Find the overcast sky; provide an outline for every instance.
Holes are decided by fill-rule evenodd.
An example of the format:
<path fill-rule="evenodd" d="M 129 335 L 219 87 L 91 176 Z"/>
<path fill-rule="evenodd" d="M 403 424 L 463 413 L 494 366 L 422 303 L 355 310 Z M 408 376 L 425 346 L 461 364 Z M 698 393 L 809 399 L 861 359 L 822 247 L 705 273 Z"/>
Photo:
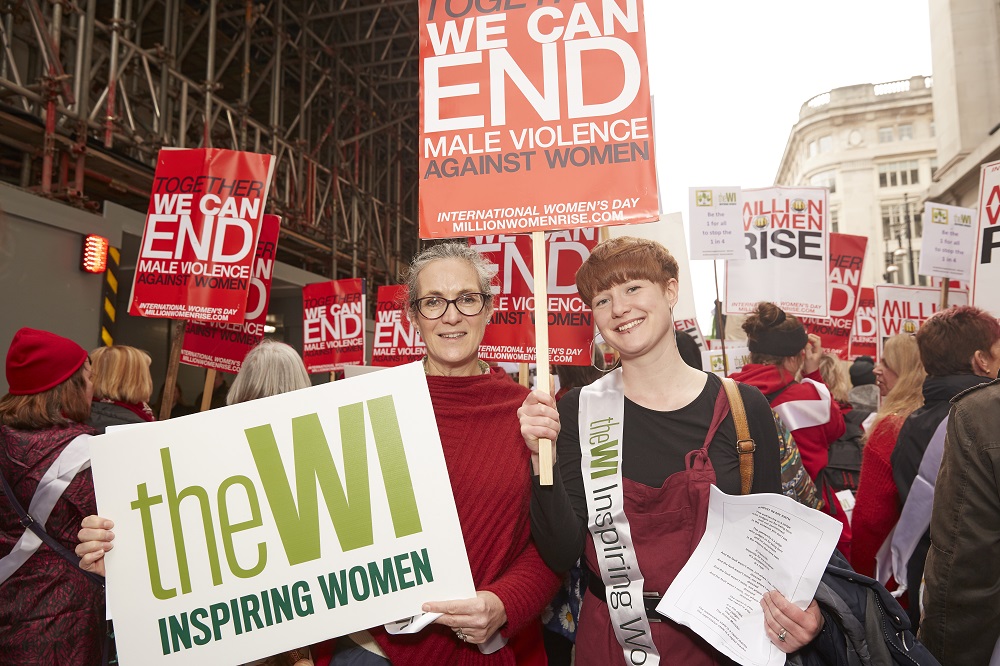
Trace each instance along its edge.
<path fill-rule="evenodd" d="M 645 0 L 648 65 L 655 108 L 658 175 L 664 212 L 682 211 L 687 221 L 687 193 L 690 186 L 739 185 L 745 188 L 772 185 L 792 125 L 802 104 L 815 95 L 843 86 L 907 79 L 914 75 L 932 75 L 927 0 L 844 0 L 834 3 L 811 0 L 699 0 L 695 2 Z M 695 297 L 703 327 L 709 321 L 714 292 L 709 261 L 693 262 Z"/>

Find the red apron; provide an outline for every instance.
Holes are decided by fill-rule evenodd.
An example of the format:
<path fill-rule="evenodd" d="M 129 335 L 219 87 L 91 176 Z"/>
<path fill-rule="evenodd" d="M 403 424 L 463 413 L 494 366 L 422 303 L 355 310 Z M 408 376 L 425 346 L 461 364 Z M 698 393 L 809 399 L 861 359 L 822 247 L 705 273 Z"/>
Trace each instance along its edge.
<path fill-rule="evenodd" d="M 717 479 L 708 454 L 708 448 L 720 424 L 729 412 L 729 402 L 723 388 L 716 400 L 714 417 L 702 448 L 687 453 L 686 470 L 670 475 L 661 487 L 654 488 L 622 477 L 625 513 L 629 523 L 634 549 L 645 579 L 646 591 L 662 595 L 692 554 L 706 529 L 710 487 Z M 580 666 L 626 665 L 622 647 L 617 640 L 612 626 L 606 599 L 591 593 L 584 597 L 577 631 L 575 665 Z M 651 633 L 663 664 L 683 664 L 687 666 L 706 666 L 730 662 L 690 629 L 661 616 L 649 614 L 663 621 L 650 623 Z M 590 575 L 600 580 L 600 570 L 592 537 L 588 534 L 584 556 Z"/>

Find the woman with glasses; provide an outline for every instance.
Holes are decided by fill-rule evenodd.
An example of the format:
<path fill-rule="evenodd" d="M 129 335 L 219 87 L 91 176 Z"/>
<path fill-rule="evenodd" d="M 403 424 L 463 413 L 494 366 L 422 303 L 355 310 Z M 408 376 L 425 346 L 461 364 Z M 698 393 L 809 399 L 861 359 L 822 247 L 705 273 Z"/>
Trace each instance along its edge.
<path fill-rule="evenodd" d="M 558 587 L 560 579 L 543 563 L 530 537 L 529 506 L 530 491 L 529 456 L 521 437 L 516 412 L 528 392 L 499 369 L 490 367 L 478 358 L 479 347 L 493 310 L 491 284 L 495 270 L 477 251 L 463 244 L 443 243 L 424 250 L 411 263 L 406 280 L 410 300 L 408 317 L 426 344 L 424 368 L 477 594 L 471 599 L 446 600 L 425 604 L 424 611 L 443 614 L 436 622 L 414 635 L 390 635 L 378 628 L 371 632 L 393 664 L 545 664 L 539 615 Z"/>
<path fill-rule="evenodd" d="M 558 571 L 565 571 L 582 555 L 591 574 L 576 637 L 576 666 L 653 663 L 657 652 L 661 663 L 693 665 L 729 663 L 712 645 L 688 629 L 658 614 L 654 609 L 704 533 L 710 484 L 729 494 L 781 492 L 779 444 L 771 410 L 759 390 L 742 384 L 738 389 L 755 446 L 752 474 L 744 482 L 734 420 L 728 413 L 731 404 L 718 377 L 688 366 L 677 351 L 672 310 L 678 299 L 678 263 L 662 245 L 645 239 L 617 238 L 600 243 L 576 275 L 580 295 L 593 309 L 595 322 L 605 341 L 619 353 L 622 366 L 585 388 L 570 391 L 557 404 L 545 392 L 532 391 L 519 411 L 522 432 L 537 470 L 538 438 L 557 440 L 557 460 L 552 487 L 533 485 L 532 506 L 533 535 L 546 562 Z M 803 611 L 772 590 L 762 597 L 767 638 L 781 651 L 792 652 L 812 643 L 825 623 L 815 601 Z M 590 474 L 613 455 L 616 443 L 620 465 Z"/>
<path fill-rule="evenodd" d="M 883 403 L 865 437 L 861 473 L 852 520 L 853 537 L 851 563 L 855 570 L 870 577 L 875 577 L 876 554 L 899 517 L 901 508 L 890 461 L 901 427 L 911 413 L 924 404 L 922 388 L 926 375 L 921 361 L 917 341 L 912 335 L 902 334 L 888 339 L 884 345 L 881 358 L 874 368 L 876 381 Z"/>

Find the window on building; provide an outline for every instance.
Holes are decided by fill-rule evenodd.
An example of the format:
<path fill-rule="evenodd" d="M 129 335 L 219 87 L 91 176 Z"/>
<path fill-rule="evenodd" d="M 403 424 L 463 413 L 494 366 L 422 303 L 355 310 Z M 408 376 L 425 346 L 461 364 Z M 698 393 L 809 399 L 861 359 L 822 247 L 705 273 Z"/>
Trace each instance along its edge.
<path fill-rule="evenodd" d="M 827 135 L 819 138 L 818 143 L 818 149 L 819 153 L 827 153 L 832 151 L 833 147 L 832 140 L 832 136 Z"/>
<path fill-rule="evenodd" d="M 879 143 L 886 143 L 894 141 L 894 133 L 892 127 L 881 127 L 878 131 L 878 139 Z"/>
<path fill-rule="evenodd" d="M 808 151 L 809 157 L 815 157 L 818 153 L 818 142 L 814 140 L 808 143 Z"/>
<path fill-rule="evenodd" d="M 930 135 L 932 138 L 936 136 L 936 130 L 934 121 L 931 121 L 929 125 L 929 131 Z"/>
<path fill-rule="evenodd" d="M 829 211 L 830 225 L 830 233 L 839 233 L 839 209 L 835 208 L 831 208 Z"/>
<path fill-rule="evenodd" d="M 812 176 L 809 181 L 811 186 L 828 188 L 830 193 L 836 193 L 836 170 L 826 170 Z"/>
<path fill-rule="evenodd" d="M 898 126 L 898 133 L 900 141 L 909 140 L 913 138 L 913 124 L 902 124 Z"/>
<path fill-rule="evenodd" d="M 936 174 L 938 167 L 938 162 L 936 157 L 932 157 L 930 160 L 930 169 L 932 180 Z"/>
<path fill-rule="evenodd" d="M 909 208 L 909 232 L 914 240 L 920 239 L 922 235 L 922 212 L 919 208 L 918 201 L 909 201 L 905 206 L 903 202 L 883 203 L 881 207 L 882 228 L 884 241 L 897 239 L 905 243 L 908 233 L 906 227 L 907 221 L 906 208 Z"/>
<path fill-rule="evenodd" d="M 883 188 L 917 184 L 919 183 L 919 163 L 915 160 L 883 164 L 879 166 L 879 187 Z"/>

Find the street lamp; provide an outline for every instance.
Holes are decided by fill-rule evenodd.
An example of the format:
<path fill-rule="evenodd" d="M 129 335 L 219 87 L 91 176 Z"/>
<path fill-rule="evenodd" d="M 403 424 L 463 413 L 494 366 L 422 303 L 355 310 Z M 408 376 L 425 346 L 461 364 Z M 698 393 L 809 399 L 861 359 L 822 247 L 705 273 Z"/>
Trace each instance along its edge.
<path fill-rule="evenodd" d="M 916 284 L 916 277 L 912 245 L 912 236 L 910 211 L 908 199 L 908 195 L 904 194 L 904 217 L 901 218 L 901 235 L 905 235 L 906 243 L 906 251 L 901 247 L 894 252 L 894 255 L 901 256 L 905 253 L 908 257 L 909 277 L 911 285 Z M 900 245 L 902 244 L 900 238 Z"/>

